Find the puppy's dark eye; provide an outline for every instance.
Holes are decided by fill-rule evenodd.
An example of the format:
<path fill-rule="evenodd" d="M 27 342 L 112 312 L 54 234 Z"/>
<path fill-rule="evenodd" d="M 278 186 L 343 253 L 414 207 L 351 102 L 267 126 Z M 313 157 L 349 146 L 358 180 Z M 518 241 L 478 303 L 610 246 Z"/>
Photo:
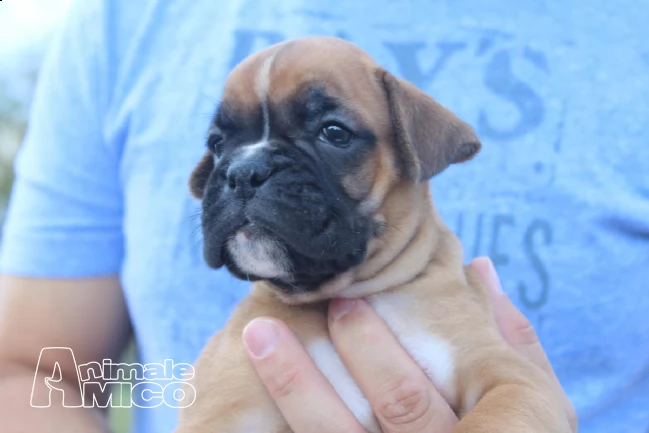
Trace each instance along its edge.
<path fill-rule="evenodd" d="M 207 146 L 209 150 L 216 154 L 218 156 L 220 156 L 222 144 L 223 142 L 223 136 L 220 134 L 216 133 L 212 133 L 209 137 L 207 142 Z"/>
<path fill-rule="evenodd" d="M 344 147 L 348 145 L 353 138 L 353 134 L 349 130 L 342 126 L 336 123 L 329 123 L 324 126 L 321 131 L 320 135 L 322 139 L 330 143 L 340 147 Z"/>

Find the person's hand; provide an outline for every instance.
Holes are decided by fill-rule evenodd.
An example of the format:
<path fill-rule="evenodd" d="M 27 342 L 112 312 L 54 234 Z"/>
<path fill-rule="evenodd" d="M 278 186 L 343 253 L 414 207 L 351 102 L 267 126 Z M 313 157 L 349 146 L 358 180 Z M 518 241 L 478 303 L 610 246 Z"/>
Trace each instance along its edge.
<path fill-rule="evenodd" d="M 365 301 L 336 299 L 331 302 L 329 310 L 329 328 L 332 340 L 347 369 L 368 400 L 385 433 L 408 432 L 449 433 L 458 420 L 452 410 L 423 372 L 402 347 L 381 319 Z M 365 431 L 337 394 L 294 335 L 284 323 L 272 318 L 259 318 L 250 322 L 244 331 L 243 340 L 256 371 L 293 431 L 297 433 L 316 432 L 328 433 Z M 489 259 L 481 258 L 472 261 L 471 266 L 480 276 L 489 289 L 497 322 L 504 338 L 522 355 L 529 359 L 549 374 L 555 385 L 556 398 L 561 400 L 575 432 L 576 419 L 574 410 L 558 381 L 531 325 L 502 291 L 499 280 Z"/>
<path fill-rule="evenodd" d="M 498 276 L 490 259 L 485 257 L 474 259 L 470 265 L 480 276 L 490 293 L 496 321 L 505 340 L 520 354 L 530 360 L 549 375 L 557 398 L 564 408 L 573 432 L 577 432 L 577 417 L 574 407 L 562 387 L 541 345 L 538 337 L 533 327 L 524 315 L 517 309 L 508 296 L 504 293 Z"/>

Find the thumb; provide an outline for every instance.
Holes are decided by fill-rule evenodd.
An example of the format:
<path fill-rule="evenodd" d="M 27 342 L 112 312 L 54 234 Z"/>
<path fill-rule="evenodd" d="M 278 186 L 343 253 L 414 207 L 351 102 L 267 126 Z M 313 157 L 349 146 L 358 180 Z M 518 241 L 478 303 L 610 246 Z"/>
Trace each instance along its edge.
<path fill-rule="evenodd" d="M 490 295 L 494 311 L 495 319 L 502 335 L 509 344 L 518 352 L 533 362 L 547 372 L 554 375 L 552 368 L 533 327 L 527 319 L 516 307 L 504 291 L 492 262 L 489 258 L 485 257 L 475 258 L 469 266 L 478 273 L 481 279 L 486 286 Z"/>
<path fill-rule="evenodd" d="M 496 271 L 490 259 L 486 257 L 481 257 L 473 260 L 469 266 L 475 271 L 486 286 L 491 298 L 496 322 L 504 339 L 520 354 L 530 360 L 549 375 L 557 396 L 562 402 L 573 432 L 577 432 L 578 424 L 575 410 L 567 395 L 563 390 L 533 327 L 527 319 L 516 307 L 504 291 Z"/>

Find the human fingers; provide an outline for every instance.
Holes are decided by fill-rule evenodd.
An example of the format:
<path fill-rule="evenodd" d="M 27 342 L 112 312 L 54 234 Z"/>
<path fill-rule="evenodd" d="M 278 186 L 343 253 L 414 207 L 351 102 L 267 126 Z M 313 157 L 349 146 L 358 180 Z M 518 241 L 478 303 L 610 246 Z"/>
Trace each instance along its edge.
<path fill-rule="evenodd" d="M 270 318 L 257 318 L 250 322 L 243 331 L 243 340 L 254 368 L 292 430 L 297 433 L 309 433 L 313 432 L 334 433 L 345 432 L 360 433 L 365 431 L 340 398 L 295 336 L 285 324 L 278 320 Z"/>
<path fill-rule="evenodd" d="M 531 361 L 547 373 L 551 380 L 555 393 L 561 401 L 572 427 L 573 431 L 577 432 L 577 416 L 573 405 L 561 385 L 542 346 L 534 328 L 526 317 L 518 309 L 504 291 L 499 278 L 491 260 L 485 256 L 473 260 L 470 265 L 478 274 L 487 288 L 491 298 L 496 322 L 503 337 L 516 351 Z"/>
<path fill-rule="evenodd" d="M 364 300 L 335 299 L 330 303 L 329 316 L 329 327 L 332 340 L 346 367 L 368 400 L 385 433 L 420 432 L 429 432 L 442 433 L 450 432 L 457 421 L 455 414 L 422 370 L 403 348 L 384 322 Z"/>

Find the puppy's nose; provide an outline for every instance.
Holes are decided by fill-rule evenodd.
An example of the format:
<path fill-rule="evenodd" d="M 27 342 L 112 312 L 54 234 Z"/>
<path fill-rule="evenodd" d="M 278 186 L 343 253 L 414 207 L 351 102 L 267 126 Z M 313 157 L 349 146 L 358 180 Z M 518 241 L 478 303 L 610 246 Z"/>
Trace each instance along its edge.
<path fill-rule="evenodd" d="M 228 187 L 240 198 L 251 198 L 259 187 L 264 184 L 273 173 L 271 167 L 266 164 L 256 161 L 245 161 L 235 162 L 228 168 L 226 175 Z"/>

